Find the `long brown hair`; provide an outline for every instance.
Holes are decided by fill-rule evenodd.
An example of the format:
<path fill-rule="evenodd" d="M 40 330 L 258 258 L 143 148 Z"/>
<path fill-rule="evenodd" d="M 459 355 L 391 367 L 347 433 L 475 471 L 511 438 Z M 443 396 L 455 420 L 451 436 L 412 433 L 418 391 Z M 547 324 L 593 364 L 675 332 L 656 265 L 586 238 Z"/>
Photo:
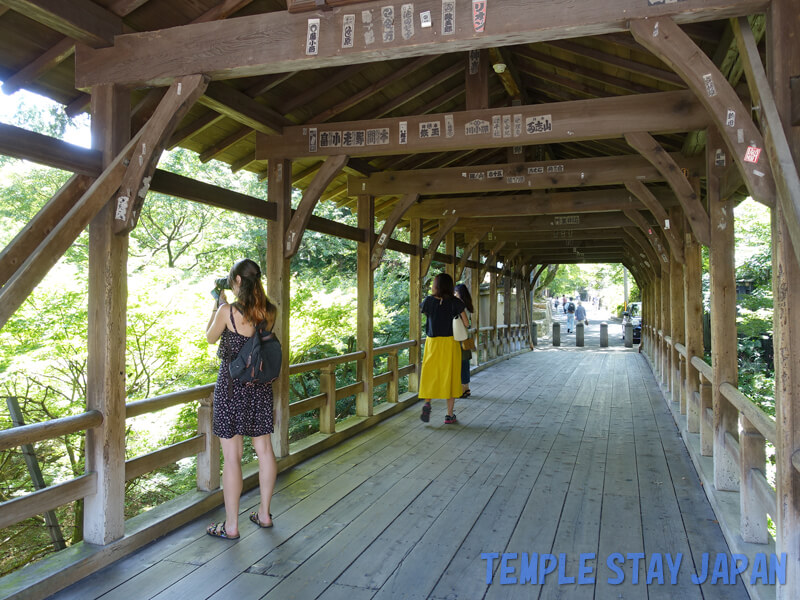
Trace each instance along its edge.
<path fill-rule="evenodd" d="M 257 263 L 250 259 L 243 259 L 236 262 L 233 266 L 228 277 L 228 282 L 231 286 L 235 281 L 237 276 L 241 277 L 237 298 L 237 304 L 241 309 L 246 319 L 256 326 L 265 321 L 270 329 L 274 324 L 277 308 L 268 298 L 261 282 L 261 271 Z"/>

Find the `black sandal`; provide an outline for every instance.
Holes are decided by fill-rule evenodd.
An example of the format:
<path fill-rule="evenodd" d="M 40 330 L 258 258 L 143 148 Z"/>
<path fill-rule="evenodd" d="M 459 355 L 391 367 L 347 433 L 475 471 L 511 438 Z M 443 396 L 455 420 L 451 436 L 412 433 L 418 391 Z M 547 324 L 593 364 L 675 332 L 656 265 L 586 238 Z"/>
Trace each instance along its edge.
<path fill-rule="evenodd" d="M 261 522 L 258 516 L 258 512 L 257 511 L 250 513 L 249 518 L 250 521 L 257 525 L 261 528 L 272 528 L 274 523 L 271 523 L 267 525 Z M 272 522 L 272 515 L 270 512 L 269 517 Z"/>
<path fill-rule="evenodd" d="M 460 397 L 462 399 L 469 398 L 471 395 L 471 391 L 468 389 L 464 391 Z"/>
<path fill-rule="evenodd" d="M 430 420 L 431 408 L 430 402 L 426 402 L 422 408 L 422 412 L 420 417 L 422 421 L 427 423 Z"/>
<path fill-rule="evenodd" d="M 217 523 L 213 523 L 207 527 L 206 533 L 210 536 L 228 540 L 236 540 L 240 538 L 240 535 L 232 536 L 228 535 L 225 529 L 225 521 Z"/>

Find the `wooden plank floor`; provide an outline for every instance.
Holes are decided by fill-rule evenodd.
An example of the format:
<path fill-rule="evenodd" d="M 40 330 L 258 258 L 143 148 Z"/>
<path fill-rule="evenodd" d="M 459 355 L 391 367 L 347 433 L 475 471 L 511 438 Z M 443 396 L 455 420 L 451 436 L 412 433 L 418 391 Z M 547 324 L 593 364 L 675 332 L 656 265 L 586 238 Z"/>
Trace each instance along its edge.
<path fill-rule="evenodd" d="M 422 424 L 414 407 L 279 476 L 273 506 L 275 528 L 258 529 L 246 520 L 258 497 L 252 492 L 243 497 L 239 541 L 227 542 L 204 535 L 205 523 L 224 517 L 221 507 L 52 597 L 59 599 L 298 599 L 302 600 L 564 598 L 723 598 L 733 600 L 749 598 L 743 585 L 694 585 L 689 578 L 703 555 L 729 552 L 676 428 L 643 356 L 625 349 L 579 351 L 562 348 L 526 353 L 473 376 L 471 400 L 457 400 L 458 426 L 443 426 L 444 401 L 434 401 L 431 424 Z M 503 578 L 520 578 L 523 560 L 536 566 L 535 552 L 544 564 L 563 564 L 564 577 L 577 577 L 580 554 L 591 553 L 594 583 L 558 583 L 558 568 L 539 583 L 500 583 Z M 654 554 L 683 555 L 678 582 L 673 586 L 664 560 L 665 584 L 644 584 Z M 634 585 L 632 559 L 623 563 L 624 583 L 612 586 L 606 560 L 612 553 L 644 553 Z M 493 560 L 492 584 L 486 585 L 487 565 L 481 553 L 516 553 L 501 574 L 501 559 Z"/>

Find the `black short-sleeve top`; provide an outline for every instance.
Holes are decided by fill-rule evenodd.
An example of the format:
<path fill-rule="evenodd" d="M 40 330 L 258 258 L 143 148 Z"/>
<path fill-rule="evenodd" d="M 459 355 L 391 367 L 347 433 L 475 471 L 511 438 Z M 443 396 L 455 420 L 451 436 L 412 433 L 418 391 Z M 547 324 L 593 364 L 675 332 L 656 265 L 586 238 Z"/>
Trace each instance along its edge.
<path fill-rule="evenodd" d="M 429 337 L 444 337 L 453 336 L 453 319 L 462 313 L 466 308 L 463 302 L 459 299 L 454 297 L 446 298 L 437 298 L 433 296 L 427 296 L 421 305 L 421 312 L 426 315 L 427 319 L 426 328 L 426 335 Z"/>

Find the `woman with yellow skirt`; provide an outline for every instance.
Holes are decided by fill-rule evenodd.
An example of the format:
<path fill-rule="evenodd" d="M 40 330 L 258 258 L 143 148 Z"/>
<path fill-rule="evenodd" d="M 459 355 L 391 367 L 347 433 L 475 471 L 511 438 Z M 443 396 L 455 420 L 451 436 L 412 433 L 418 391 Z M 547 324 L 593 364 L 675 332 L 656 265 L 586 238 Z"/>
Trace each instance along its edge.
<path fill-rule="evenodd" d="M 425 298 L 421 305 L 421 312 L 427 316 L 426 331 L 427 338 L 425 344 L 418 397 L 427 400 L 422 408 L 421 421 L 429 422 L 431 409 L 430 398 L 447 398 L 447 413 L 444 424 L 455 424 L 457 420 L 454 411 L 454 398 L 461 395 L 461 344 L 453 339 L 453 320 L 460 317 L 468 328 L 464 303 L 454 296 L 454 283 L 452 277 L 444 272 L 434 278 L 431 295 Z"/>

